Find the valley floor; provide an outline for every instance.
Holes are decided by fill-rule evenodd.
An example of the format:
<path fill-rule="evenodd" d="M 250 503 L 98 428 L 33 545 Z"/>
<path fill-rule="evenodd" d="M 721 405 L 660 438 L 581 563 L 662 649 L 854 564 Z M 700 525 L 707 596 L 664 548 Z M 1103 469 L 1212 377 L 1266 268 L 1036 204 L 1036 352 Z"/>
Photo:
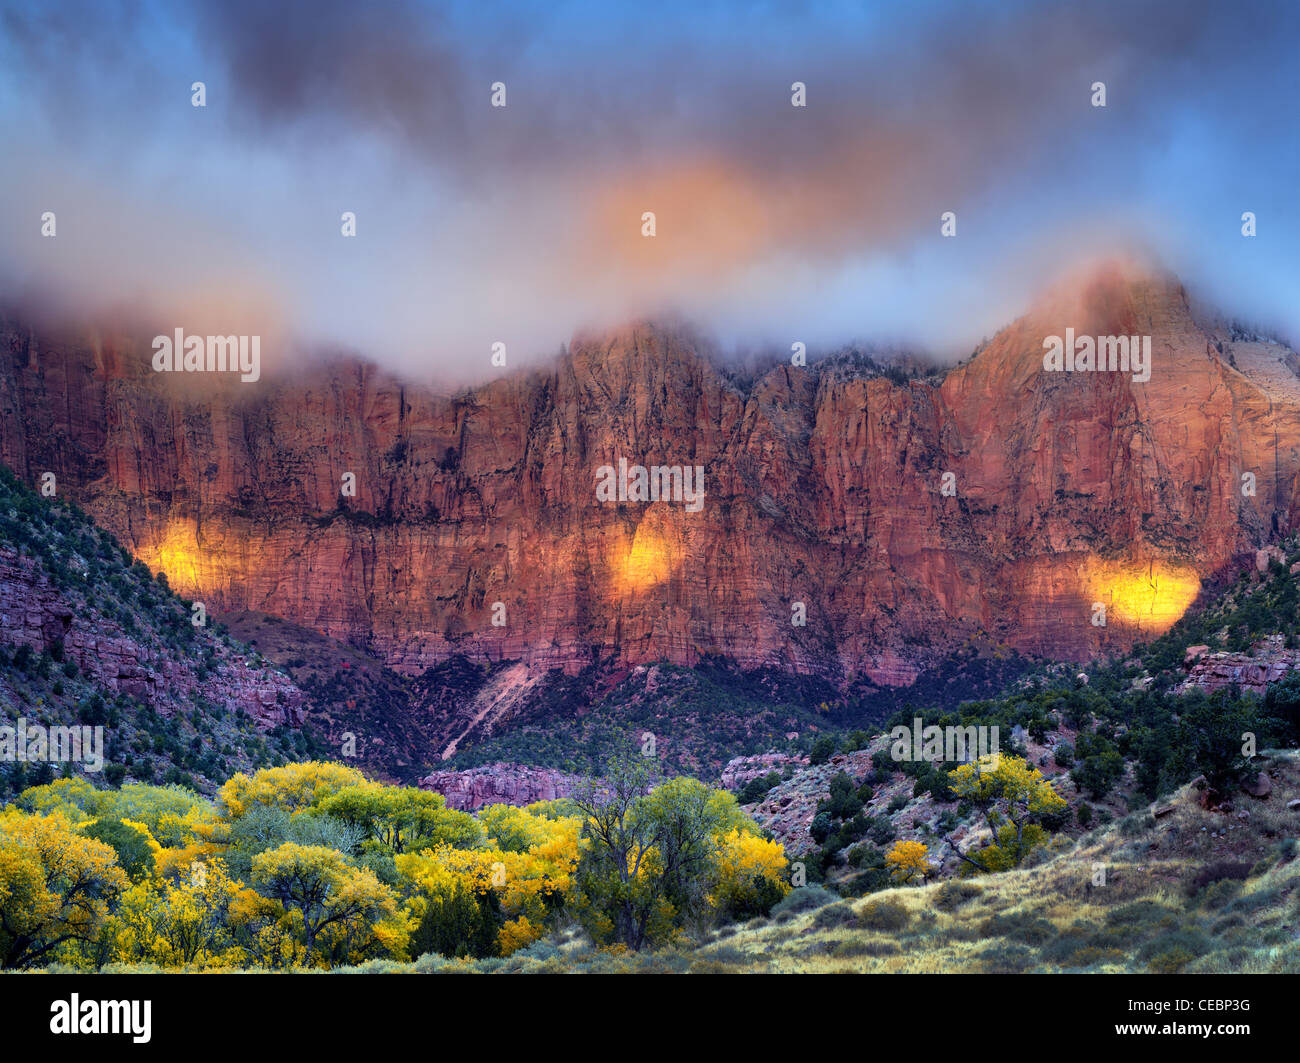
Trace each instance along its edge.
<path fill-rule="evenodd" d="M 1274 789 L 1266 799 L 1246 799 L 1230 812 L 1203 810 L 1192 787 L 1183 788 L 1158 819 L 1148 809 L 1075 840 L 1060 835 L 1033 856 L 1031 866 L 992 875 L 882 891 L 857 900 L 844 900 L 816 886 L 794 891 L 768 917 L 732 925 L 668 949 L 639 953 L 594 949 L 577 929 L 561 930 L 505 958 L 455 960 L 428 954 L 411 963 L 376 961 L 336 972 L 437 973 L 1300 973 L 1300 751 L 1262 754 L 1255 762 L 1271 779 Z"/>

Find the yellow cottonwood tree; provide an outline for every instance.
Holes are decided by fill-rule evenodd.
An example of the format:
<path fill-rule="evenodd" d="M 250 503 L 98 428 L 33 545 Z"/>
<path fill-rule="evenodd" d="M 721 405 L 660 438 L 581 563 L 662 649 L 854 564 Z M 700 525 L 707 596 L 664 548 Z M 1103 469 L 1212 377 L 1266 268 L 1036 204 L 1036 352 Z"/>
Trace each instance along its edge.
<path fill-rule="evenodd" d="M 26 789 L 19 796 L 17 804 L 22 808 L 37 814 L 62 814 L 70 823 L 77 824 L 104 814 L 105 800 L 112 795 L 108 792 L 96 789 L 84 777 L 74 776 Z"/>
<path fill-rule="evenodd" d="M 295 966 L 302 962 L 303 954 L 292 920 L 280 902 L 263 896 L 250 888 L 238 889 L 230 902 L 229 913 L 231 931 L 250 964 L 257 967 L 276 969 Z"/>
<path fill-rule="evenodd" d="M 521 948 L 525 947 L 545 934 L 545 926 L 533 923 L 527 916 L 521 916 L 516 919 L 507 922 L 502 926 L 498 936 L 498 945 L 501 956 L 507 956 Z"/>
<path fill-rule="evenodd" d="M 914 840 L 898 840 L 885 856 L 885 864 L 889 868 L 892 879 L 896 882 L 909 883 L 918 880 L 922 881 L 930 874 L 932 869 L 929 863 L 927 846 L 922 842 Z"/>
<path fill-rule="evenodd" d="M 505 922 L 499 941 L 503 956 L 537 938 L 543 931 L 547 919 L 560 904 L 569 889 L 579 856 L 580 817 L 546 818 L 515 809 L 513 814 L 489 817 L 498 830 L 504 822 L 509 825 L 508 835 L 513 842 L 525 837 L 534 844 L 524 852 L 491 846 L 468 850 L 444 844 L 421 852 L 400 854 L 396 858 L 397 870 L 409 887 L 407 906 L 413 923 L 420 923 L 430 898 L 453 895 L 459 886 L 479 896 L 493 892 Z"/>
<path fill-rule="evenodd" d="M 254 857 L 252 863 L 252 883 L 263 895 L 282 904 L 301 937 L 305 961 L 309 964 L 319 960 L 323 965 L 356 961 L 379 955 L 402 955 L 409 932 L 407 922 L 397 909 L 396 896 L 370 869 L 353 865 L 342 853 L 326 847 L 288 843 Z"/>
<path fill-rule="evenodd" d="M 461 847 L 472 847 L 484 839 L 484 830 L 477 820 L 467 813 L 447 808 L 443 795 L 410 787 L 396 787 L 369 782 L 344 787 L 315 803 L 320 811 L 359 828 L 365 836 L 395 853 L 411 849 L 445 843 Z"/>
<path fill-rule="evenodd" d="M 347 787 L 364 785 L 366 781 L 358 770 L 337 763 L 309 761 L 272 768 L 260 769 L 251 776 L 241 773 L 228 780 L 218 791 L 215 803 L 218 812 L 225 821 L 237 819 L 256 805 L 276 806 L 291 813 L 311 806 Z"/>
<path fill-rule="evenodd" d="M 545 842 L 549 837 L 547 820 L 529 813 L 526 809 L 506 804 L 492 804 L 480 809 L 477 817 L 487 833 L 490 840 L 501 849 L 517 852 L 525 852 Z"/>
<path fill-rule="evenodd" d="M 50 962 L 64 944 L 94 942 L 107 918 L 110 908 L 129 884 L 117 861 L 112 847 L 78 834 L 70 821 L 61 815 L 30 815 L 11 808 L 0 809 L 0 968 L 24 968 Z"/>
<path fill-rule="evenodd" d="M 721 840 L 717 861 L 717 885 L 714 895 L 715 907 L 725 913 L 757 914 L 765 905 L 767 909 L 789 891 L 790 887 L 787 877 L 787 858 L 780 842 L 769 841 L 756 834 L 734 829 Z"/>
<path fill-rule="evenodd" d="M 243 958 L 243 951 L 236 946 L 230 927 L 230 909 L 241 885 L 230 877 L 220 860 L 195 866 L 188 877 L 143 882 L 126 891 L 113 921 L 118 957 L 125 962 L 149 962 L 168 967 L 212 968 L 237 965 Z"/>
<path fill-rule="evenodd" d="M 983 813 L 994 839 L 992 844 L 976 852 L 963 852 L 949 839 L 950 849 L 969 867 L 980 872 L 998 871 L 1018 866 L 1027 854 L 1047 836 L 1039 821 L 1042 817 L 1065 810 L 1067 803 L 1037 769 L 1020 757 L 1002 754 L 991 754 L 968 763 L 949 773 L 950 786 L 959 799 L 969 800 Z"/>

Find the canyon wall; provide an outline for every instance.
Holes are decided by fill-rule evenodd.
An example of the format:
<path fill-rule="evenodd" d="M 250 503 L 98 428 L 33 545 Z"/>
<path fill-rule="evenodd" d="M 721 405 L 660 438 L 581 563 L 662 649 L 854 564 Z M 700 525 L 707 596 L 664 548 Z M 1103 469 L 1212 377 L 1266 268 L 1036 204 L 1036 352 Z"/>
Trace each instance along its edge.
<path fill-rule="evenodd" d="M 1297 524 L 1300 468 L 1300 387 L 1282 346 L 1237 342 L 1197 325 L 1177 281 L 1111 266 L 1044 300 L 944 377 L 900 383 L 842 366 L 778 367 L 744 388 L 700 351 L 688 329 L 639 324 L 605 335 L 578 336 L 550 368 L 511 373 L 453 396 L 395 378 L 366 362 L 337 360 L 291 376 L 271 370 L 253 385 L 152 373 L 148 338 L 62 336 L 0 320 L 0 459 L 33 485 L 45 471 L 175 588 L 217 610 L 256 610 L 283 616 L 377 654 L 395 667 L 415 673 L 454 654 L 576 672 L 590 664 L 693 663 L 710 654 L 757 666 L 904 685 L 936 654 L 974 640 L 1075 660 L 1167 627 L 1191 603 L 1204 577 Z M 1150 334 L 1154 365 L 1147 383 L 1120 372 L 1045 373 L 1043 336 Z M 628 463 L 704 467 L 704 505 L 597 501 L 597 469 Z M 356 497 L 341 497 L 344 474 L 355 473 Z M 794 602 L 806 604 L 806 626 L 791 624 Z"/>

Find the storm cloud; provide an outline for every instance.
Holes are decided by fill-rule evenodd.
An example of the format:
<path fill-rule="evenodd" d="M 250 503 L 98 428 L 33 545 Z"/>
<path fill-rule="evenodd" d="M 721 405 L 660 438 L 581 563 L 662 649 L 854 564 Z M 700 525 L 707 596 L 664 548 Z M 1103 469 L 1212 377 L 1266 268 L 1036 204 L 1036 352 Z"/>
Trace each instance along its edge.
<path fill-rule="evenodd" d="M 1138 250 L 1154 255 L 1229 311 L 1296 333 L 1297 60 L 1300 8 L 1272 3 L 701 4 L 610 10 L 589 4 L 233 3 L 0 4 L 0 107 L 14 164 L 0 174 L 0 277 L 13 292 L 40 292 L 88 315 L 127 304 L 164 318 L 219 319 L 227 332 L 260 322 L 311 345 L 348 345 L 399 369 L 462 380 L 484 375 L 492 342 L 507 341 L 513 362 L 551 353 L 577 329 L 659 314 L 685 314 L 732 343 L 793 337 L 815 344 L 877 335 L 959 354 L 1024 307 L 1040 283 L 1092 256 Z M 39 237 L 42 211 L 58 212 L 59 238 Z M 1257 213 L 1260 236 L 1242 239 L 1240 214 Z M 341 212 L 356 212 L 358 237 L 340 237 Z M 957 238 L 939 236 L 942 212 L 957 213 Z M 191 82 L 206 82 L 208 106 L 190 107 Z M 508 107 L 490 107 L 490 85 L 506 84 Z M 806 85 L 807 107 L 791 107 L 792 83 Z M 1091 106 L 1096 81 L 1106 83 L 1107 107 Z M 642 236 L 643 212 L 656 214 L 656 237 Z"/>

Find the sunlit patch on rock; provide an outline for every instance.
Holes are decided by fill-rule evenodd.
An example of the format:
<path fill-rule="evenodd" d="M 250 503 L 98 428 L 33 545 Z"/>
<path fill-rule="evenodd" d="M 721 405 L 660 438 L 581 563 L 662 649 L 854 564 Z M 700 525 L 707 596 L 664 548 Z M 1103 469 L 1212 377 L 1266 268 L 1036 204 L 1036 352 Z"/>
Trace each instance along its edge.
<path fill-rule="evenodd" d="M 183 521 L 171 521 L 167 525 L 161 538 L 154 544 L 140 544 L 137 554 L 151 570 L 164 572 L 170 585 L 176 592 L 187 595 L 196 594 L 201 584 L 201 569 L 207 566 L 193 526 Z"/>
<path fill-rule="evenodd" d="M 639 525 L 619 569 L 618 590 L 623 593 L 643 591 L 659 586 L 670 578 L 680 565 L 680 556 L 664 526 L 667 522 L 656 515 L 657 507 L 653 507 Z"/>
<path fill-rule="evenodd" d="M 1087 592 L 1091 601 L 1104 603 L 1108 622 L 1130 625 L 1154 634 L 1166 632 L 1186 611 L 1200 592 L 1201 580 L 1192 567 L 1156 560 L 1141 562 L 1106 561 L 1095 560 L 1088 565 Z"/>

